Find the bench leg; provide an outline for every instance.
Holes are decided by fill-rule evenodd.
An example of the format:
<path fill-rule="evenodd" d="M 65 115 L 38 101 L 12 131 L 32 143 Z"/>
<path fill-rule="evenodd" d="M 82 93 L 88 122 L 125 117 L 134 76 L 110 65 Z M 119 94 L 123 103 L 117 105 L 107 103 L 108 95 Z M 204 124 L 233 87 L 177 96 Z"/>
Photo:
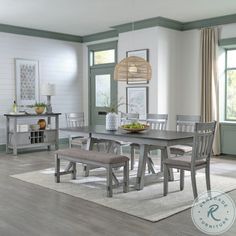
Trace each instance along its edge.
<path fill-rule="evenodd" d="M 126 193 L 129 191 L 129 161 L 125 162 L 125 164 L 123 168 L 123 192 Z"/>
<path fill-rule="evenodd" d="M 89 165 L 85 164 L 83 167 L 83 169 L 84 177 L 88 177 L 89 176 L 89 172 L 90 170 Z"/>
<path fill-rule="evenodd" d="M 58 158 L 58 154 L 55 154 L 55 181 L 56 183 L 60 183 L 60 159 Z"/>
<path fill-rule="evenodd" d="M 72 164 L 72 168 L 71 179 L 76 179 L 76 164 L 74 161 Z"/>
<path fill-rule="evenodd" d="M 110 166 L 108 167 L 107 168 L 107 197 L 112 197 L 113 193 L 112 186 L 112 167 Z"/>

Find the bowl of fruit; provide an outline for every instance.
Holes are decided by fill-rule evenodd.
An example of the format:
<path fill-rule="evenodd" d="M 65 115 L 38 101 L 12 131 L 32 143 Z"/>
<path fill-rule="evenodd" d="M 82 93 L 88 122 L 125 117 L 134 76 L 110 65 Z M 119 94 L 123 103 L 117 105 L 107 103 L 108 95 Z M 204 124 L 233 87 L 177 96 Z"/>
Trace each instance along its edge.
<path fill-rule="evenodd" d="M 148 129 L 150 127 L 147 125 L 142 123 L 136 122 L 132 123 L 123 125 L 120 127 L 121 129 L 126 131 L 135 133 L 136 132 L 140 132 Z"/>

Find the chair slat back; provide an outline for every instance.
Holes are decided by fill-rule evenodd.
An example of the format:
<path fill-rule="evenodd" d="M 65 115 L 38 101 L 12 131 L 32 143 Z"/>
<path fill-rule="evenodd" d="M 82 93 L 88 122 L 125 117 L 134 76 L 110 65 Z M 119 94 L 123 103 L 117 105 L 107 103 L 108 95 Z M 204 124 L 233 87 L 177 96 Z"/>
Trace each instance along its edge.
<path fill-rule="evenodd" d="M 65 115 L 66 117 L 67 127 L 80 127 L 84 126 L 84 114 L 83 112 L 79 112 L 77 113 L 66 113 Z"/>
<path fill-rule="evenodd" d="M 121 113 L 121 123 L 123 124 L 127 123 L 131 121 L 132 123 L 132 121 L 135 122 L 139 120 L 139 114 L 137 113 Z"/>
<path fill-rule="evenodd" d="M 214 137 L 216 122 L 214 121 L 215 122 L 201 123 L 196 123 L 195 126 L 195 132 L 193 144 L 192 159 L 193 166 L 196 160 L 206 159 L 204 160 L 209 160 L 212 152 L 212 148 Z"/>
<path fill-rule="evenodd" d="M 176 118 L 176 129 L 177 131 L 186 132 L 194 132 L 195 123 L 198 122 L 200 122 L 201 117 L 196 115 L 177 115 Z"/>
<path fill-rule="evenodd" d="M 149 125 L 151 129 L 160 130 L 166 130 L 167 126 L 168 114 L 147 114 L 147 118 L 146 121 L 148 125 Z"/>

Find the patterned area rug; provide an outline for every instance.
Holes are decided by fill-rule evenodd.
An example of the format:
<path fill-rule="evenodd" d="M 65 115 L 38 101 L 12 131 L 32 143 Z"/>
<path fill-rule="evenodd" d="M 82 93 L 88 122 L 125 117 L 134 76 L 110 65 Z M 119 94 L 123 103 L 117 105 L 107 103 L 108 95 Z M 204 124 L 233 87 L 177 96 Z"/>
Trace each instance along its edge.
<path fill-rule="evenodd" d="M 175 181 L 169 183 L 169 194 L 165 197 L 163 197 L 163 180 L 159 179 L 155 176 L 147 175 L 145 178 L 145 185 L 144 189 L 140 191 L 135 191 L 134 186 L 136 173 L 136 169 L 130 172 L 130 191 L 127 193 L 122 193 L 122 186 L 114 190 L 113 198 L 107 198 L 105 187 L 106 185 L 105 170 L 101 168 L 91 171 L 89 177 L 84 177 L 81 175 L 82 171 L 78 171 L 78 175 L 76 180 L 70 180 L 70 175 L 62 176 L 61 179 L 61 183 L 54 183 L 54 168 L 52 168 L 43 170 L 14 175 L 10 176 L 20 180 L 37 185 L 76 197 L 84 199 L 134 216 L 153 222 L 155 222 L 168 217 L 186 209 L 190 208 L 193 202 L 193 197 L 191 185 L 191 179 L 188 172 L 186 173 L 185 182 L 185 188 L 183 191 L 179 191 L 179 173 L 175 172 Z M 217 175 L 211 175 L 211 179 L 212 189 L 227 192 L 236 189 L 236 179 Z M 197 178 L 198 192 L 200 193 L 206 191 L 205 176 L 203 173 L 198 173 Z M 120 181 L 122 170 L 115 170 L 116 174 Z M 77 169 L 82 170 L 81 166 L 79 164 Z"/>

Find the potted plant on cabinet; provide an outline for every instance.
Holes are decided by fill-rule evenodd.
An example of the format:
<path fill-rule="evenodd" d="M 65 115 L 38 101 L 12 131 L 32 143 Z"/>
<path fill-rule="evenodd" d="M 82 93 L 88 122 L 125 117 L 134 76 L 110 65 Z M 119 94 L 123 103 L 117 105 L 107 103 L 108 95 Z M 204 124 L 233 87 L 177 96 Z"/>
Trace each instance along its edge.
<path fill-rule="evenodd" d="M 43 113 L 46 107 L 46 104 L 44 103 L 36 103 L 35 102 L 34 107 L 36 114 L 38 114 L 38 115 Z"/>

